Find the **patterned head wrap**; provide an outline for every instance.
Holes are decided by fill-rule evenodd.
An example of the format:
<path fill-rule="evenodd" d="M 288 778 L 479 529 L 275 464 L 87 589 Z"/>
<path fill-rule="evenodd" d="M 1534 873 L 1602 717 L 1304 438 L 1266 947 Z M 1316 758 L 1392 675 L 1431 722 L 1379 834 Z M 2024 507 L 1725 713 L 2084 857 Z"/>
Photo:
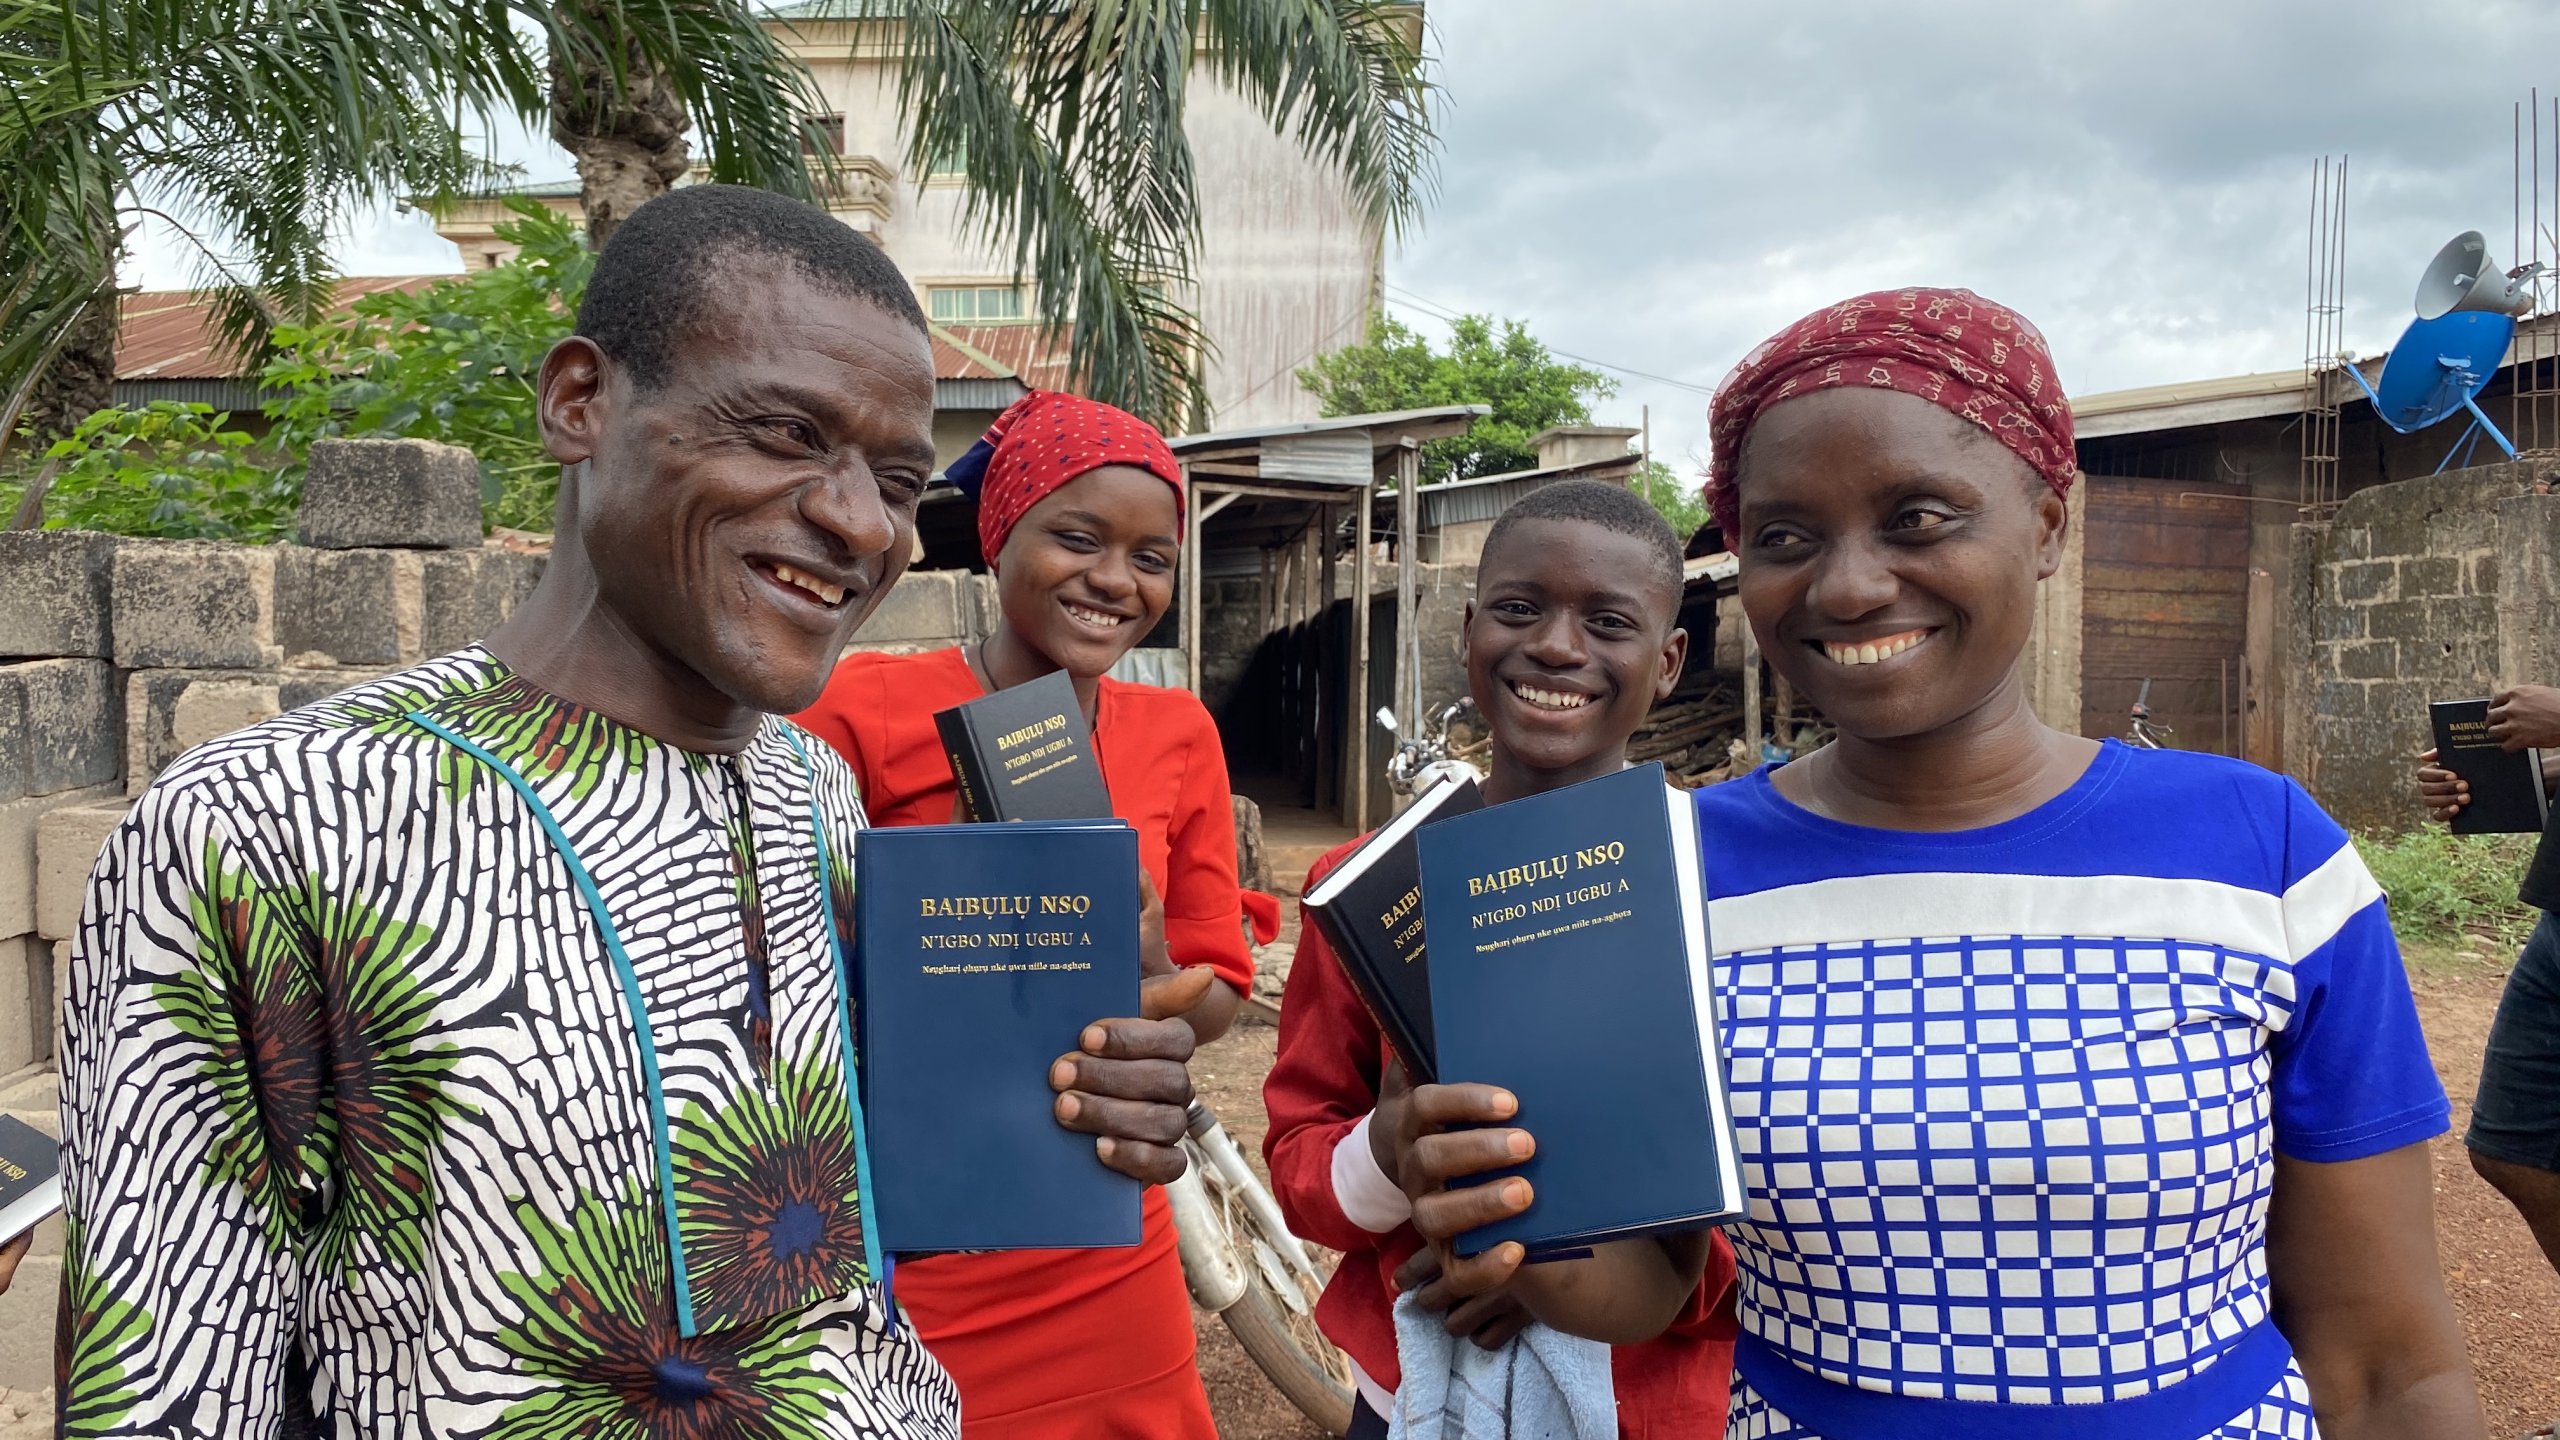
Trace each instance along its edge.
<path fill-rule="evenodd" d="M 1008 535 L 1028 510 L 1052 492 L 1087 473 L 1111 465 L 1130 465 L 1150 472 L 1174 489 L 1178 521 L 1185 503 L 1182 469 L 1161 434 L 1146 422 L 1113 406 L 1063 393 L 1034 390 L 1001 413 L 973 448 L 946 468 L 945 476 L 977 502 L 981 552 L 992 570 Z"/>
<path fill-rule="evenodd" d="M 1914 287 L 1863 294 L 1805 316 L 1756 348 L 1720 384 L 1712 402 L 1710 504 L 1729 548 L 1739 541 L 1737 471 L 1744 438 L 1761 414 L 1778 402 L 1824 389 L 1855 386 L 1891 389 L 1923 399 L 1983 428 L 2037 471 L 2057 494 L 2065 494 L 2078 477 L 2073 417 L 2041 333 L 2020 314 L 1967 290 Z"/>

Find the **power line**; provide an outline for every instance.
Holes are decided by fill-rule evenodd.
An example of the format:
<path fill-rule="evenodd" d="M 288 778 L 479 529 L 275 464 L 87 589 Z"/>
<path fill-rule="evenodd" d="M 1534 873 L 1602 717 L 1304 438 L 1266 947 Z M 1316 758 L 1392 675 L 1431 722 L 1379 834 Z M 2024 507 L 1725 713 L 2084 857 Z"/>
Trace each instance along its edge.
<path fill-rule="evenodd" d="M 1714 387 L 1641 370 L 1550 346 L 1549 353 L 1605 369 L 1709 396 L 1714 395 Z M 1445 306 L 1390 282 L 1385 288 L 1403 298 L 1405 302 L 1445 322 L 1453 322 L 1461 317 Z"/>

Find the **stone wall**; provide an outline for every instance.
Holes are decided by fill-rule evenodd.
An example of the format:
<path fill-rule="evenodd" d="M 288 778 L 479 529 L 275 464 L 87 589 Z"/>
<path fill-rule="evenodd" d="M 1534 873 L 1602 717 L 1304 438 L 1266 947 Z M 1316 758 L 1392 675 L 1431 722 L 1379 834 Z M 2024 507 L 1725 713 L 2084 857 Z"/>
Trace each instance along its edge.
<path fill-rule="evenodd" d="M 2529 495 L 2535 467 L 2506 463 L 2374 487 L 2349 496 L 2327 525 L 2296 527 L 2292 572 L 2295 588 L 2287 640 L 2286 764 L 2344 824 L 2398 829 L 2417 822 L 2409 778 L 2414 756 L 2429 744 L 2429 702 L 2483 695 L 2512 682 L 2560 683 L 2552 624 L 2560 618 L 2560 497 Z"/>

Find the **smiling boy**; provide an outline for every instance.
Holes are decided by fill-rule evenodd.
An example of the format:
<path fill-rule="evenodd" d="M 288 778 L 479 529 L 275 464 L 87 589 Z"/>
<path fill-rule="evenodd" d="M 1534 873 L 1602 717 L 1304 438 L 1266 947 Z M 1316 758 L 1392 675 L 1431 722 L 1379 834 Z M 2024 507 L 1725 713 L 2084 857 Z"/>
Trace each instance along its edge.
<path fill-rule="evenodd" d="M 1265 1150 L 1280 1205 L 1294 1232 L 1345 1254 L 1316 1311 L 1320 1328 L 1353 1359 L 1362 1405 L 1350 1436 L 1382 1436 L 1398 1377 L 1391 1307 L 1397 1289 L 1417 1288 L 1420 1303 L 1448 1311 L 1447 1329 L 1493 1349 L 1536 1318 L 1575 1320 L 1595 1293 L 1616 1297 L 1615 1313 L 1646 1312 L 1651 1340 L 1612 1353 L 1621 1432 L 1628 1439 L 1722 1433 L 1733 1335 L 1726 1296 L 1732 1256 L 1720 1236 L 1693 1235 L 1607 1246 L 1591 1259 L 1521 1269 L 1510 1284 L 1451 1308 L 1410 1221 L 1412 1206 L 1396 1174 L 1396 1136 L 1407 1124 L 1408 1081 L 1319 931 L 1302 925 L 1282 1013 L 1278 1057 L 1264 1089 L 1270 1124 Z M 1483 799 L 1494 805 L 1624 769 L 1627 742 L 1656 702 L 1669 695 L 1683 669 L 1689 637 L 1676 625 L 1683 580 L 1678 539 L 1648 503 L 1621 487 L 1571 480 L 1535 492 L 1502 514 L 1487 538 L 1463 629 L 1470 690 L 1493 735 Z M 1309 871 L 1311 885 L 1357 845 L 1332 850 Z"/>

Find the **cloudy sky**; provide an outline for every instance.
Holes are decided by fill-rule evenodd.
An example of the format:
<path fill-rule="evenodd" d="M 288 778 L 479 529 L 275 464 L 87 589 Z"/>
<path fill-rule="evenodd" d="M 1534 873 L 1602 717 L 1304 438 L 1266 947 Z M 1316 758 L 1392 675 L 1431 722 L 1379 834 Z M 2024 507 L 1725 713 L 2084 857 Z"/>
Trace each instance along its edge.
<path fill-rule="evenodd" d="M 1483 311 L 1523 319 L 1552 347 L 1667 380 L 1628 376 L 1600 418 L 1630 424 L 1650 404 L 1657 452 L 1677 463 L 1703 446 L 1703 393 L 1718 378 L 1755 340 L 1813 306 L 1869 288 L 1914 282 L 1968 286 L 2020 308 L 2048 332 L 2067 388 L 2081 393 L 2301 364 L 2309 177 L 2317 156 L 2350 155 L 2347 343 L 2367 354 L 2386 348 L 2406 318 L 2417 271 L 2447 237 L 2477 227 L 2510 265 L 2513 105 L 2542 87 L 2545 215 L 2553 210 L 2550 104 L 2560 92 L 2560 5 L 2546 0 L 1971 0 L 1733 3 L 1729 0 L 1430 0 L 1444 142 L 1437 206 L 1389 259 L 1390 300 L 1407 319 L 1436 335 L 1433 311 Z M 343 257 L 351 273 L 408 273 L 457 267 L 421 218 L 384 213 L 355 221 Z M 568 175 L 566 156 L 518 133 L 496 147 L 539 180 Z M 143 284 L 184 284 L 186 261 L 162 239 L 141 255 Z"/>

